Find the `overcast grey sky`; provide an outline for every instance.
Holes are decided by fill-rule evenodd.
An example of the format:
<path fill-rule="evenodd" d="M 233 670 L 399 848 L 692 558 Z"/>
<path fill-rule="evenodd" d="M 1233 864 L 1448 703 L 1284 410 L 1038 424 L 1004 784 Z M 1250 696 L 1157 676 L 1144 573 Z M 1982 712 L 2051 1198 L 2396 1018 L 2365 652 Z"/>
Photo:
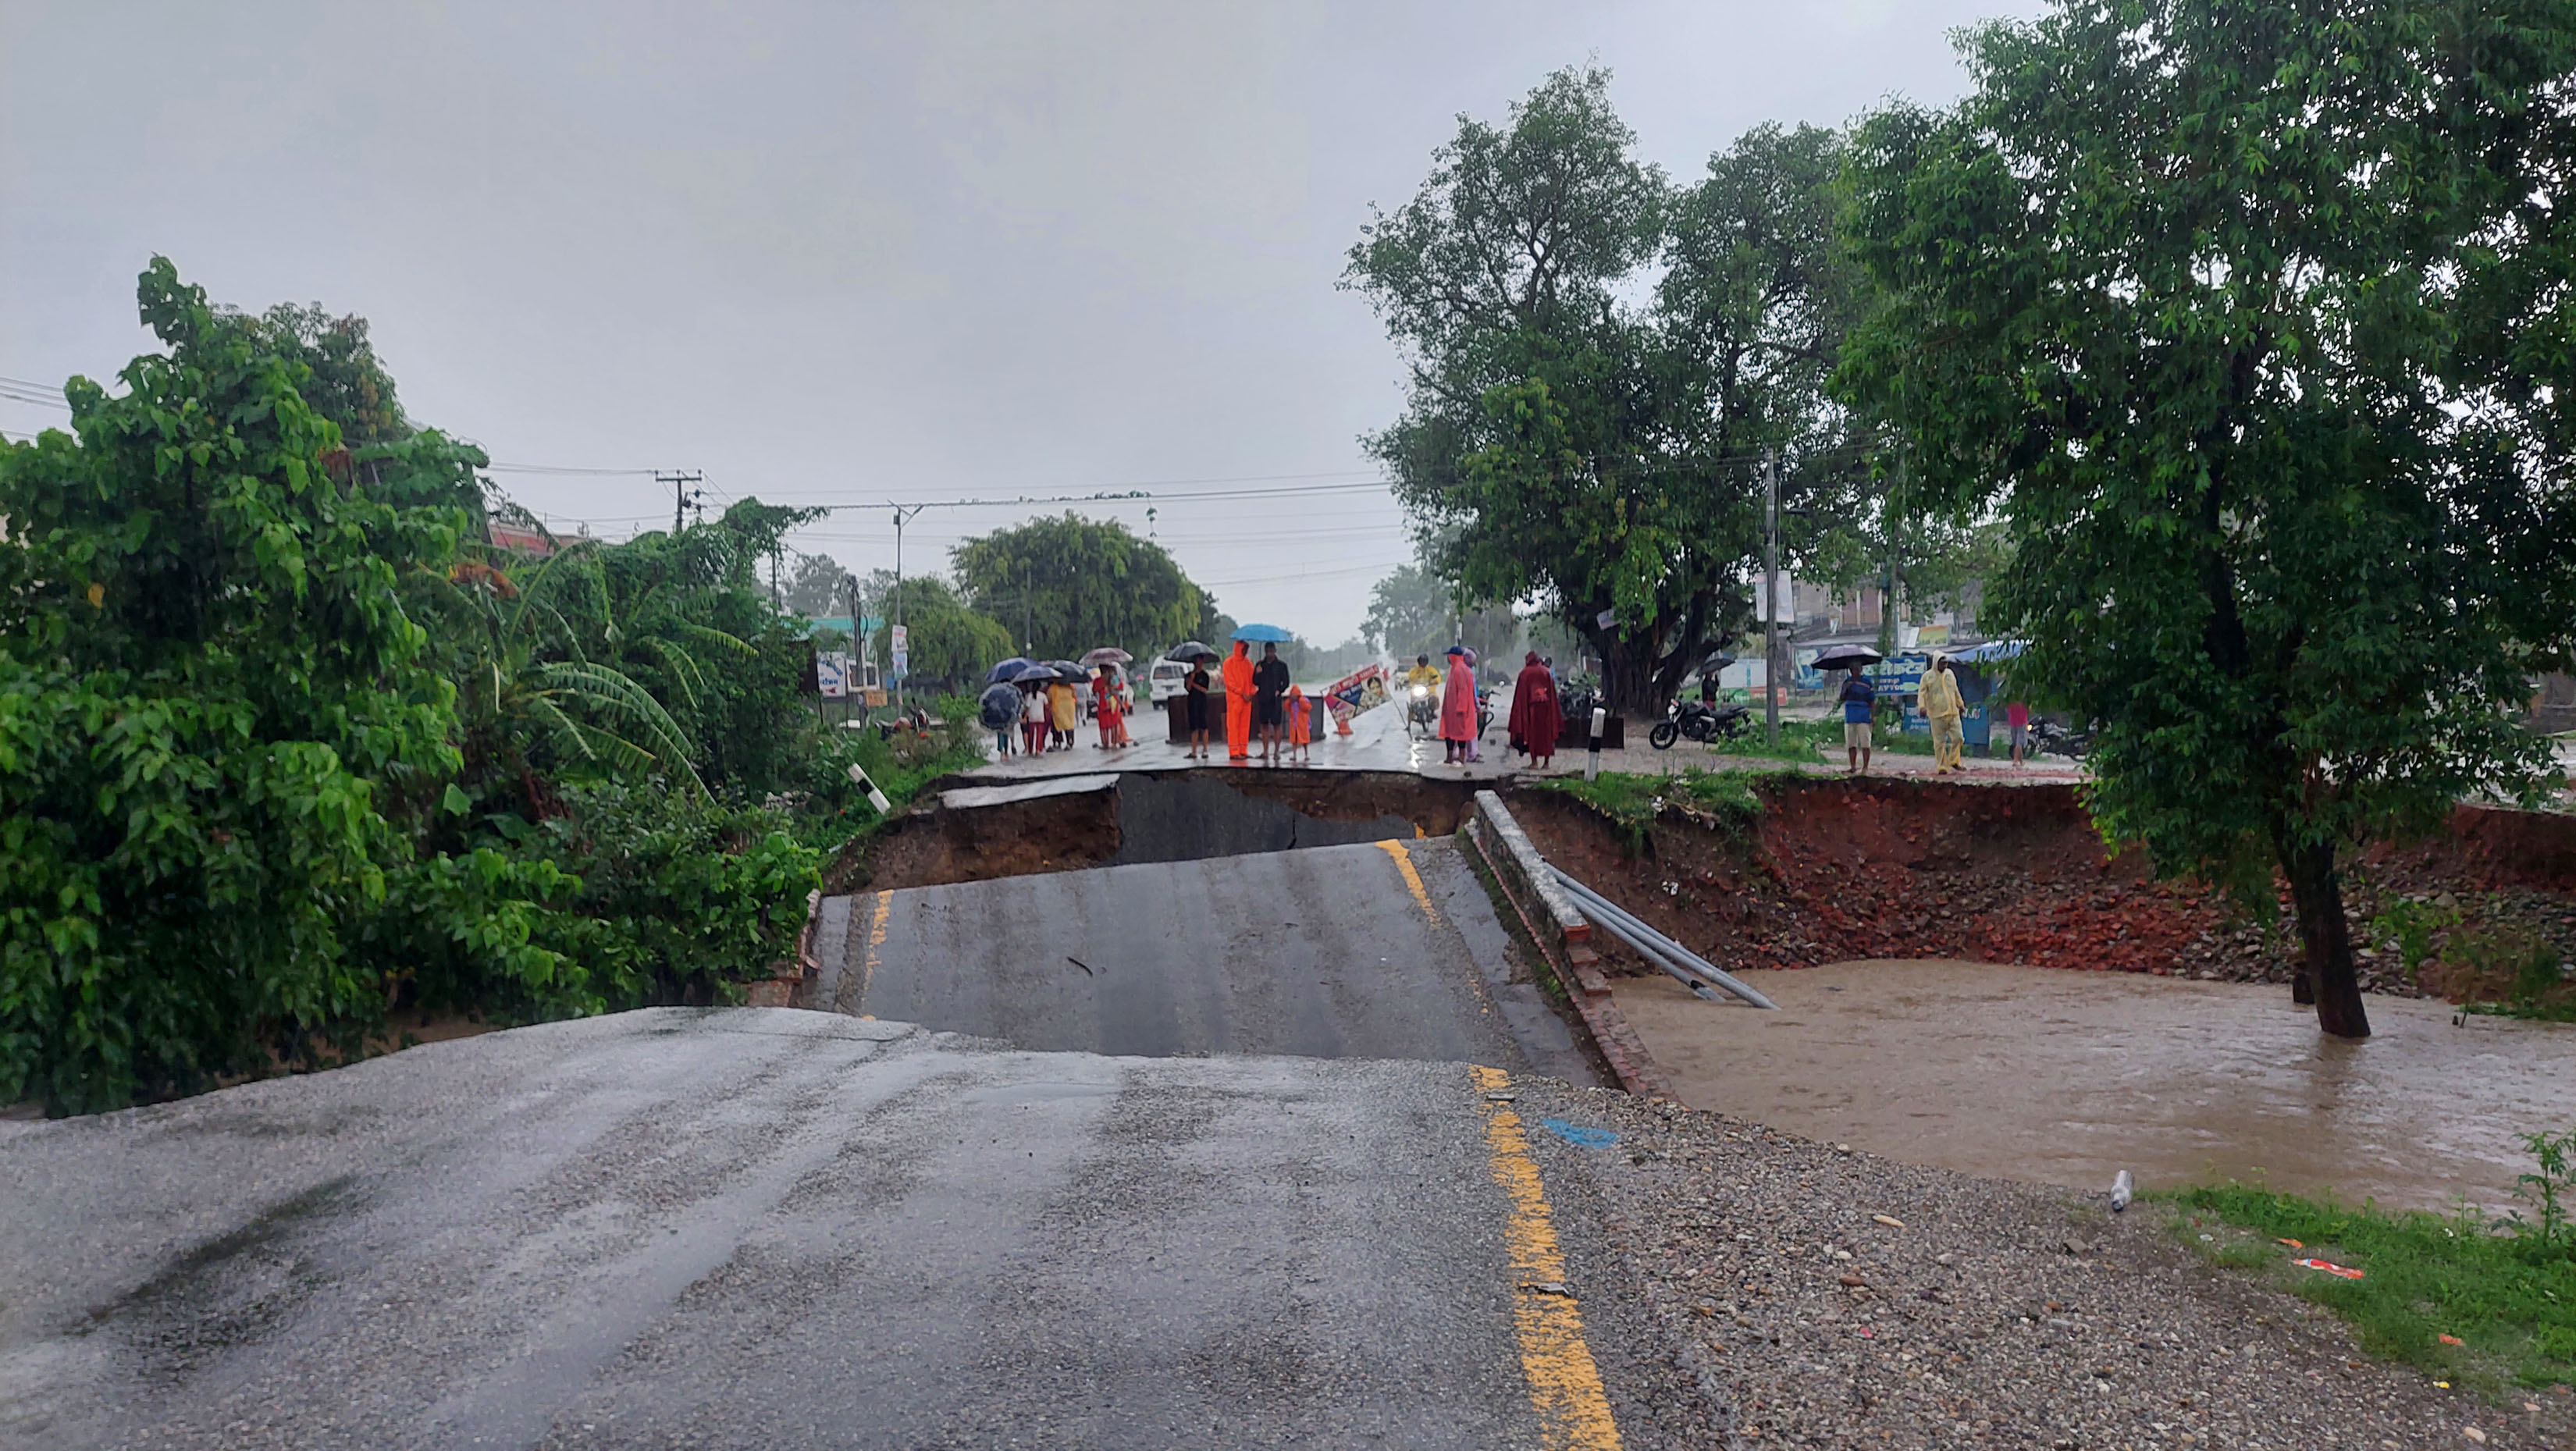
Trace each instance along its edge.
<path fill-rule="evenodd" d="M 134 321 L 133 277 L 156 250 L 221 301 L 255 308 L 290 299 L 366 315 L 413 418 L 477 441 L 508 466 L 704 470 L 717 495 L 818 504 L 1004 497 L 1136 486 L 1237 497 L 1160 500 L 1152 529 L 1227 610 L 1333 642 L 1357 630 L 1369 585 L 1410 553 L 1396 506 L 1379 488 L 1278 492 L 1373 478 L 1354 440 L 1396 413 L 1401 363 L 1363 302 L 1333 286 L 1369 206 L 1409 198 L 1459 111 L 1494 119 L 1551 69 L 1597 56 L 1647 157 L 1686 179 L 1737 134 L 1768 119 L 1839 124 L 1889 94 L 1945 101 L 1963 85 L 1946 30 L 2030 0 L 1678 0 L 1674 3 L 930 3 L 875 4 L 184 3 L 0 0 L 0 377 L 106 379 L 150 341 Z M 509 491 L 556 522 L 617 536 L 669 519 L 670 495 L 649 478 L 503 472 Z M 883 509 L 840 513 L 799 540 L 863 572 L 893 562 Z M 906 568 L 944 565 L 947 545 L 1032 511 L 934 508 L 906 531 Z M 0 398 L 0 429 L 25 434 L 63 415 Z M 1084 508 L 1146 528 L 1143 502 Z"/>

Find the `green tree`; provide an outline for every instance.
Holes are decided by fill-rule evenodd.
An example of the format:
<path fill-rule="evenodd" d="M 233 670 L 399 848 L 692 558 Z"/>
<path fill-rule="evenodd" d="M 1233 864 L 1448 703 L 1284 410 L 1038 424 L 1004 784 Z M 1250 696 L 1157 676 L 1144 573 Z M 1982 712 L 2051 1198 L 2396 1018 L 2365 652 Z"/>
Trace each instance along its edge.
<path fill-rule="evenodd" d="M 1092 521 L 1069 512 L 1059 517 L 1040 518 L 961 543 L 952 556 L 959 584 L 981 612 L 1004 623 L 1027 652 L 1038 658 L 1074 658 L 1095 647 L 1114 644 L 1141 656 L 1176 643 L 1203 620 L 1206 600 L 1166 551 L 1115 521 Z"/>
<path fill-rule="evenodd" d="M 785 607 L 790 614 L 805 617 L 833 617 L 851 613 L 851 587 L 857 581 L 836 557 L 801 553 L 796 555 L 785 585 Z"/>
<path fill-rule="evenodd" d="M 2091 799 L 2107 835 L 2145 843 L 2158 870 L 2214 876 L 2269 905 L 2276 870 L 2288 883 L 2304 948 L 2296 992 L 2332 1035 L 2366 1035 L 2339 884 L 2338 850 L 2437 821 L 2461 795 L 2527 792 L 2548 762 L 2544 748 L 2507 719 L 2536 650 L 2566 641 L 2576 554 L 2560 450 L 2509 403 L 2506 371 L 2463 347 L 2518 304 L 2481 302 L 2469 284 L 2486 278 L 2527 309 L 2540 289 L 2501 281 L 2495 254 L 2519 249 L 2512 213 L 2559 185 L 2540 134 L 2565 135 L 2570 27 L 2559 5 L 2064 0 L 2039 22 L 1987 24 L 1964 37 L 1975 93 L 1946 113 L 1899 108 L 1869 120 L 1856 138 L 1850 234 L 1879 288 L 1878 312 L 1847 348 L 1845 385 L 1903 437 L 1922 496 L 1964 519 L 2000 502 L 2013 550 L 1990 606 L 2034 644 L 2016 676 L 2039 696 L 2099 722 Z"/>
<path fill-rule="evenodd" d="M 961 689 L 981 688 L 986 671 L 997 662 L 1020 652 L 1010 629 L 968 606 L 945 580 L 935 575 L 906 575 L 900 585 L 900 621 L 907 629 L 909 670 L 920 682 L 947 682 Z M 891 572 L 879 571 L 872 575 L 866 594 L 873 611 L 893 620 L 887 600 L 894 594 Z M 889 624 L 872 636 L 873 658 L 881 664 L 890 661 Z"/>
<path fill-rule="evenodd" d="M 1829 239 L 1837 150 L 1830 132 L 1761 130 L 1711 160 L 1708 179 L 1681 193 L 1632 155 L 1636 139 L 1611 107 L 1604 70 L 1559 71 L 1514 107 L 1503 129 L 1463 117 L 1415 199 L 1375 219 L 1350 254 L 1342 285 L 1366 294 L 1412 363 L 1405 416 L 1368 440 L 1414 519 L 1425 562 L 1467 602 L 1498 604 L 1534 597 L 1594 644 L 1614 707 L 1653 711 L 1716 639 L 1733 638 L 1759 571 L 1763 453 L 1781 451 L 1792 503 L 1863 475 L 1838 449 L 1838 413 L 1819 387 L 1835 360 L 1845 306 Z"/>
<path fill-rule="evenodd" d="M 134 360 L 116 397 L 82 377 L 68 382 L 74 429 L 0 449 L 0 736 L 0 1099 L 37 1094 L 58 1110 L 100 1107 L 262 1066 L 268 1052 L 302 1060 L 320 1038 L 345 1044 L 381 1018 L 382 988 L 344 950 L 351 927 L 375 911 L 408 851 L 387 810 L 453 770 L 454 687 L 427 662 L 425 632 L 401 607 L 404 574 L 444 569 L 466 519 L 458 510 L 395 507 L 360 485 L 333 426 L 298 396 L 300 369 L 218 315 L 158 257 L 137 288 L 142 316 L 170 351 Z M 458 458 L 434 435 L 384 444 L 405 467 Z"/>

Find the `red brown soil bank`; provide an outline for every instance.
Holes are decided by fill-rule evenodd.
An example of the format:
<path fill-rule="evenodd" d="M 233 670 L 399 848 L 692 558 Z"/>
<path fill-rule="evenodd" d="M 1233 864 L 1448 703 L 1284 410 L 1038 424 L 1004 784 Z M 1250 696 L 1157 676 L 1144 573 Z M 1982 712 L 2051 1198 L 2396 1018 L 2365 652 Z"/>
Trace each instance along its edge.
<path fill-rule="evenodd" d="M 1586 804 L 1556 791 L 1516 791 L 1511 806 L 1544 855 L 1723 968 L 1791 967 L 1871 957 L 1936 957 L 2231 980 L 2287 980 L 2292 944 L 2244 920 L 2221 893 L 2189 884 L 2153 882 L 2142 852 L 2108 853 L 2071 785 L 1971 786 L 1882 778 L 1766 781 L 1760 826 L 1750 831 L 1671 805 L 1648 831 L 1643 852 L 1630 853 L 1618 828 Z M 2464 808 L 2447 837 L 2365 860 L 2350 886 L 2358 942 L 2381 899 L 2451 893 L 2469 915 L 2505 915 L 2576 951 L 2576 818 Z M 2366 989 L 2413 993 L 2408 985 L 2366 955 L 2361 970 Z"/>

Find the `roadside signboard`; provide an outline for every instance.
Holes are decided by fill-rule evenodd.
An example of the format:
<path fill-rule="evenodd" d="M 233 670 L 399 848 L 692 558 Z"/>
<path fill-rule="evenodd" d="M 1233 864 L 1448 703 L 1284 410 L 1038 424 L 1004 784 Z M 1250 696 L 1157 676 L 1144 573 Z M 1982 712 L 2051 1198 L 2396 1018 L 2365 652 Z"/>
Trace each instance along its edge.
<path fill-rule="evenodd" d="M 890 646 L 890 665 L 888 673 L 890 679 L 900 680 L 908 676 L 908 628 L 899 624 L 891 627 L 889 632 Z"/>
<path fill-rule="evenodd" d="M 849 691 L 849 654 L 845 651 L 820 651 L 817 660 L 820 697 L 827 700 L 847 699 Z"/>
<path fill-rule="evenodd" d="M 1328 686 L 1324 694 L 1325 701 L 1336 722 L 1345 722 L 1352 717 L 1384 703 L 1389 697 L 1387 677 L 1383 666 L 1371 664 Z"/>

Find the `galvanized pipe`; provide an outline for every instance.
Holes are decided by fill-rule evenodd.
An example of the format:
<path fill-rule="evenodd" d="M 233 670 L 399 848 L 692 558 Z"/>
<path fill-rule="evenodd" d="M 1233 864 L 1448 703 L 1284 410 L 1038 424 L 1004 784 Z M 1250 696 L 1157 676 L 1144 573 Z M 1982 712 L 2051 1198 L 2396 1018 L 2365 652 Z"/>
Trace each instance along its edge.
<path fill-rule="evenodd" d="M 1755 1007 L 1775 1011 L 1777 1006 L 1761 993 L 1724 972 L 1550 863 L 1548 868 L 1557 881 L 1613 933 L 1652 959 L 1657 954 L 1683 965 L 1701 977 Z"/>

